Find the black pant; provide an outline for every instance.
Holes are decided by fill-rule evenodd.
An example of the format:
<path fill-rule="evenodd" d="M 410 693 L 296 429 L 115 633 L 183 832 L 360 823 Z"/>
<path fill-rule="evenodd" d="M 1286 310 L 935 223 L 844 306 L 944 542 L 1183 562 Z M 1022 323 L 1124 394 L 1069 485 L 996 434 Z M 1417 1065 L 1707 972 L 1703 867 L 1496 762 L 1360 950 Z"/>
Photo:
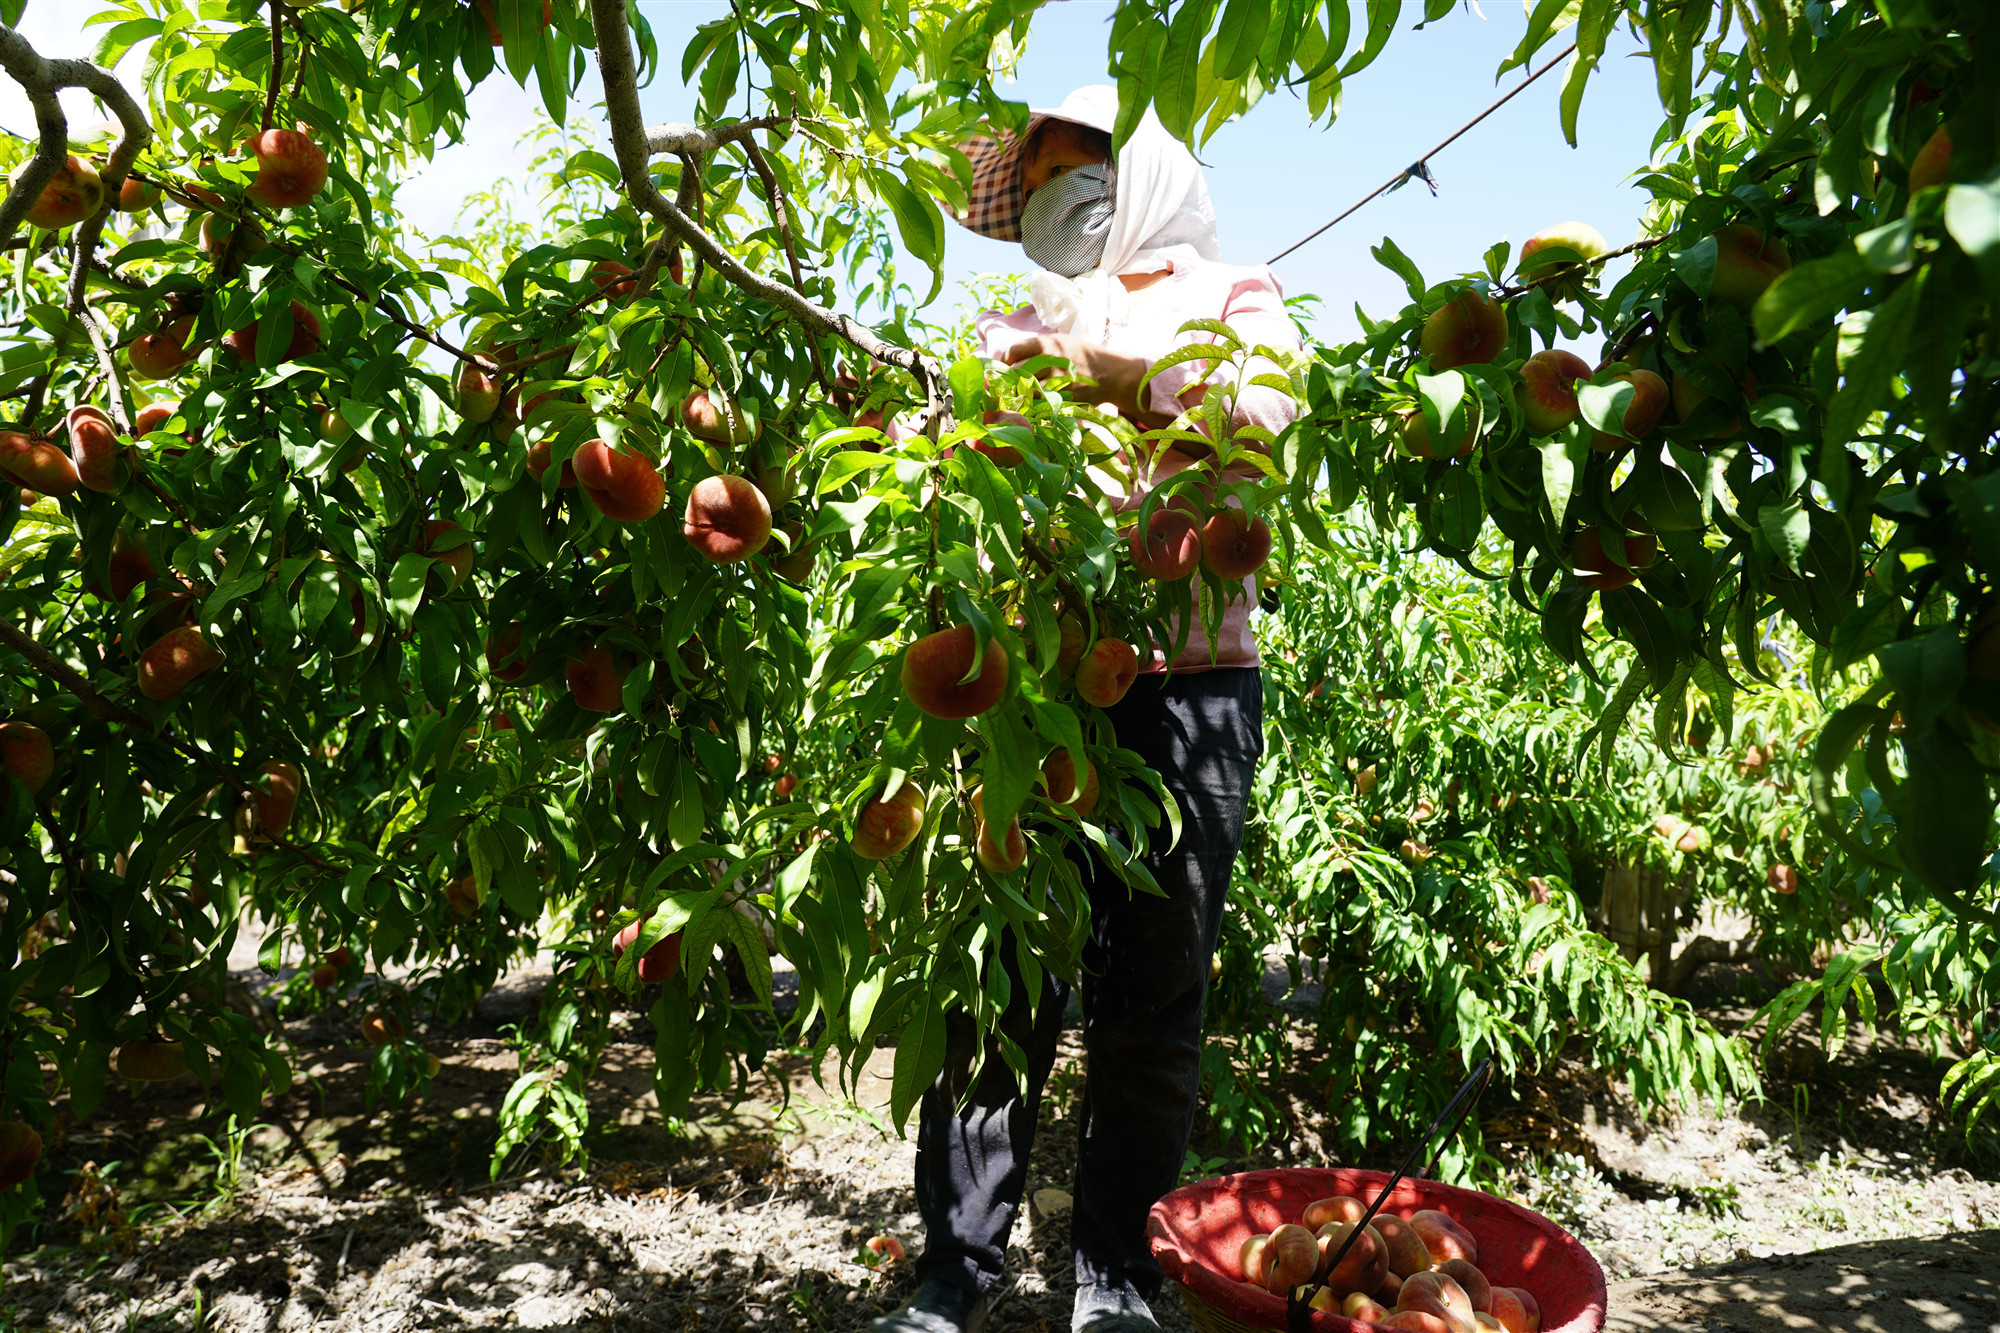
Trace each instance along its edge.
<path fill-rule="evenodd" d="M 1072 1235 L 1078 1281 L 1129 1283 L 1150 1300 L 1163 1281 L 1143 1234 L 1148 1210 L 1177 1183 L 1199 1098 L 1202 1011 L 1232 865 L 1240 845 L 1252 776 L 1263 750 L 1260 671 L 1224 669 L 1191 675 L 1141 676 L 1121 702 L 1108 711 L 1120 745 L 1142 755 L 1180 804 L 1184 822 L 1180 842 L 1143 858 L 1167 896 L 1135 892 L 1093 866 L 1087 872 L 1094 928 L 1082 958 L 1081 998 L 1087 1065 L 1081 1107 Z M 915 1190 L 927 1233 L 918 1276 L 942 1275 L 983 1289 L 1001 1276 L 1010 1229 L 1024 1190 L 1042 1086 L 1053 1066 L 1069 985 L 1049 976 L 1031 1024 L 1022 986 L 1000 1026 L 1028 1058 L 1028 1093 L 989 1041 L 985 1066 L 969 1100 L 962 1098 L 976 1034 L 963 1014 L 949 1022 L 946 1071 L 921 1100 Z"/>

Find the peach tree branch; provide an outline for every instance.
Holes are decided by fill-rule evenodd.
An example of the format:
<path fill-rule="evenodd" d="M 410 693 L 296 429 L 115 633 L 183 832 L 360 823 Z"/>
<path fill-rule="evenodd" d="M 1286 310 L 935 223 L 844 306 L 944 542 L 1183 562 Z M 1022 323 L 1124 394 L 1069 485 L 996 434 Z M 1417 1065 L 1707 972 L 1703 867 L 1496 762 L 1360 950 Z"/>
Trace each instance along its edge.
<path fill-rule="evenodd" d="M 29 635 L 5 621 L 0 621 L 0 643 L 17 651 L 42 673 L 69 688 L 97 720 L 134 726 L 159 736 L 181 753 L 217 774 L 251 808 L 256 831 L 320 869 L 333 873 L 345 873 L 345 868 L 329 863 L 275 831 L 263 828 L 255 818 L 257 793 L 224 763 L 198 746 L 176 735 L 160 733 L 145 717 L 100 694 L 85 677 Z"/>
<path fill-rule="evenodd" d="M 611 137 L 627 195 L 637 207 L 654 216 L 735 287 L 786 312 L 812 336 L 836 336 L 883 362 L 911 372 L 926 396 L 926 418 L 947 430 L 951 424 L 943 367 L 924 351 L 887 344 L 874 330 L 841 313 L 821 307 L 796 290 L 752 272 L 659 190 L 648 168 L 656 147 L 641 115 L 631 38 L 623 0 L 590 0 Z M 697 131 L 705 141 L 719 135 L 743 136 L 758 127 L 747 121 L 724 127 Z M 675 152 L 697 147 L 673 136 L 695 127 L 661 126 L 661 137 Z"/>

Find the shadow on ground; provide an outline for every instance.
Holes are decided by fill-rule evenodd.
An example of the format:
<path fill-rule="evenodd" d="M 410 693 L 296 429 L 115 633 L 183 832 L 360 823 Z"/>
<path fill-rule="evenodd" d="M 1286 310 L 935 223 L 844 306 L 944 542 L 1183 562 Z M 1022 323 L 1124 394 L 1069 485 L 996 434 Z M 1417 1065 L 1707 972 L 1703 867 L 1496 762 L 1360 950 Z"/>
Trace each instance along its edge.
<path fill-rule="evenodd" d="M 1873 1241 L 1805 1253 L 1742 1261 L 1667 1276 L 1621 1281 L 1610 1288 L 1608 1333 L 1710 1333 L 1790 1333 L 1803 1327 L 1851 1333 L 2000 1333 L 2000 1230 L 1928 1238 Z"/>

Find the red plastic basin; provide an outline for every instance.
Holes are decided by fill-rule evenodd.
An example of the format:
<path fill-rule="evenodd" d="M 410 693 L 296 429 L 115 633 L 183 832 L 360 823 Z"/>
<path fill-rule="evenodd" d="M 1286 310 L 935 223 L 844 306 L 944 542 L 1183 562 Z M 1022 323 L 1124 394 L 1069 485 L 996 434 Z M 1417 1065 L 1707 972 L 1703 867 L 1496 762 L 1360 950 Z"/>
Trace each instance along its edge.
<path fill-rule="evenodd" d="M 1236 1280 L 1241 1243 L 1299 1218 L 1307 1203 L 1344 1194 L 1371 1204 L 1388 1177 L 1387 1173 L 1352 1169 L 1285 1169 L 1256 1171 L 1203 1181 L 1168 1194 L 1152 1207 L 1147 1226 L 1152 1250 L 1167 1276 L 1214 1310 L 1241 1324 L 1257 1328 L 1286 1329 L 1286 1302 L 1279 1296 Z M 1403 1216 L 1421 1209 L 1436 1209 L 1467 1226 L 1478 1245 L 1480 1268 L 1494 1284 L 1526 1288 L 1540 1303 L 1542 1333 L 1599 1333 L 1606 1317 L 1606 1287 L 1601 1267 L 1580 1242 L 1545 1217 L 1495 1196 L 1429 1181 L 1403 1179 L 1382 1208 Z M 1328 1312 L 1313 1312 L 1315 1333 L 1354 1333 L 1375 1327 Z"/>

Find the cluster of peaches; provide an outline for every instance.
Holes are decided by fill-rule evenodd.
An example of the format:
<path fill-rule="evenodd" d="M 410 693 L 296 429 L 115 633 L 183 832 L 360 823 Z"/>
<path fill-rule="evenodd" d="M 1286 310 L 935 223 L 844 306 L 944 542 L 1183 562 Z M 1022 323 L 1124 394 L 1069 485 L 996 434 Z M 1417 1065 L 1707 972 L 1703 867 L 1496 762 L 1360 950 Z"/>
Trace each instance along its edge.
<path fill-rule="evenodd" d="M 1656 441 L 1663 426 L 1688 419 L 1710 396 L 1701 386 L 1678 372 L 1668 377 L 1636 364 L 1641 349 L 1612 350 L 1597 368 L 1570 351 L 1550 347 L 1529 357 L 1518 368 L 1516 396 L 1529 435 L 1539 438 L 1554 436 L 1580 421 L 1579 384 L 1622 389 L 1625 407 L 1616 432 L 1591 429 L 1591 449 L 1613 454 L 1637 443 Z M 1433 373 L 1496 361 L 1510 345 L 1511 331 L 1502 302 L 1468 287 L 1431 314 L 1419 334 L 1419 348 Z M 1783 241 L 1750 224 L 1725 224 L 1711 235 L 1717 253 L 1708 297 L 1747 313 L 1768 286 L 1792 266 Z M 1595 525 L 1580 529 L 1570 553 L 1570 566 L 1587 585 L 1604 592 L 1630 584 L 1658 553 L 1654 533 L 1641 516 L 1634 512 L 1623 517 L 1623 560 L 1607 553 L 1602 532 Z M 1422 411 L 1407 411 L 1399 422 L 1402 450 L 1420 460 L 1471 454 L 1487 424 L 1478 410 L 1463 413 L 1461 430 L 1447 440 L 1435 438 L 1432 424 Z M 1567 222 L 1535 234 L 1522 245 L 1522 262 L 1541 251 L 1572 255 L 1586 264 L 1610 253 L 1603 235 L 1585 223 Z M 1540 280 L 1554 300 L 1576 298 L 1577 276 L 1561 264 Z M 1738 417 L 1717 429 L 1710 440 L 1728 440 L 1743 432 L 1743 419 Z M 1756 395 L 1757 377 L 1747 369 L 1735 377 L 1746 401 Z M 1703 350 L 1719 374 L 1731 375 L 1712 351 Z"/>
<path fill-rule="evenodd" d="M 1466 1227 L 1438 1210 L 1418 1210 L 1405 1217 L 1382 1210 L 1361 1227 L 1368 1206 L 1354 1197 L 1337 1196 L 1309 1203 L 1300 1220 L 1244 1241 L 1239 1254 L 1241 1280 L 1283 1296 L 1300 1285 L 1316 1285 L 1311 1307 L 1377 1326 L 1421 1333 L 1476 1333 L 1480 1330 L 1502 1330 L 1506 1333 L 1539 1333 L 1540 1313 L 1536 1299 L 1525 1289 L 1493 1285 L 1477 1266 L 1478 1244 Z M 1361 1232 L 1341 1255 L 1341 1248 L 1359 1225 Z"/>

